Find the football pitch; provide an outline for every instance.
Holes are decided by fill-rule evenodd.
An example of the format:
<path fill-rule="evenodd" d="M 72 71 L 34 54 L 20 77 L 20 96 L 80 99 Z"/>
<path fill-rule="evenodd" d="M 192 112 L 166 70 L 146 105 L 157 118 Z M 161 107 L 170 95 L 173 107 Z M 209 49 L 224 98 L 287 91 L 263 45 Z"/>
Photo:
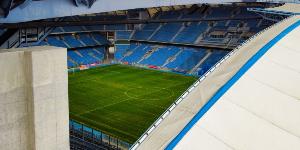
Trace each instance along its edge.
<path fill-rule="evenodd" d="M 76 121 L 103 132 L 119 139 L 133 144 L 149 126 L 188 88 L 196 79 L 195 77 L 185 76 L 172 73 L 168 73 L 160 71 L 145 69 L 122 65 L 111 65 L 73 73 L 69 73 L 69 92 L 70 114 L 70 118 Z"/>

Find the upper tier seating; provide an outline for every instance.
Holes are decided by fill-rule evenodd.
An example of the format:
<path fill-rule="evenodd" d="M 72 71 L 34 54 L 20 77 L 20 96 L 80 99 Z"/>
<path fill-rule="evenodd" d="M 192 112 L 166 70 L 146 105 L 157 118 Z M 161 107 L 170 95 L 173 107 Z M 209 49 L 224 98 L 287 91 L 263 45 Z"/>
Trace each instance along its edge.
<path fill-rule="evenodd" d="M 50 45 L 59 47 L 63 47 L 67 48 L 67 45 L 61 40 L 57 38 L 59 37 L 50 36 L 48 37 L 47 38 L 47 43 Z"/>
<path fill-rule="evenodd" d="M 79 36 L 81 41 L 87 46 L 93 46 L 97 45 L 97 42 L 88 34 L 80 34 Z"/>
<path fill-rule="evenodd" d="M 148 23 L 150 24 L 145 24 L 142 30 L 136 30 L 135 34 L 133 35 L 132 39 L 145 40 L 147 40 L 160 25 L 161 24 L 155 23 Z"/>
<path fill-rule="evenodd" d="M 203 22 L 199 23 L 197 22 L 193 22 L 188 25 L 179 33 L 177 35 L 173 41 L 173 42 L 178 43 L 194 43 L 199 36 L 206 30 L 208 26 L 207 22 Z"/>
<path fill-rule="evenodd" d="M 167 23 L 164 25 L 155 33 L 151 39 L 151 41 L 157 41 L 168 42 L 175 36 L 182 26 L 182 23 Z"/>
<path fill-rule="evenodd" d="M 110 42 L 106 39 L 107 38 L 102 35 L 95 33 L 91 34 L 91 35 L 97 42 L 98 43 L 104 45 L 104 44 L 108 44 Z"/>
<path fill-rule="evenodd" d="M 122 40 L 126 39 L 126 40 L 130 39 L 131 33 L 133 32 L 129 31 L 116 31 L 116 39 L 120 40 L 124 39 Z"/>
<path fill-rule="evenodd" d="M 68 68 L 72 68 L 77 67 L 80 65 L 86 65 L 90 64 L 101 63 L 104 59 L 105 47 L 99 47 L 99 45 L 103 44 L 108 41 L 101 35 L 96 33 L 90 34 L 85 34 L 81 33 L 83 34 L 78 34 L 74 36 L 69 34 L 66 34 L 58 36 L 48 36 L 45 40 L 40 42 L 39 45 L 49 45 L 68 48 L 72 48 L 72 49 L 76 48 L 76 50 L 68 50 L 68 58 L 67 65 L 68 63 Z M 86 47 L 88 46 L 94 46 L 92 47 Z"/>
<path fill-rule="evenodd" d="M 218 43 L 219 46 L 235 46 L 245 39 L 238 39 L 243 34 L 247 32 L 256 33 L 273 23 L 261 22 L 262 19 L 256 19 L 252 17 L 260 17 L 253 12 L 247 11 L 247 8 L 243 6 L 235 6 L 225 5 L 219 6 L 215 5 L 213 6 L 203 6 L 199 7 L 195 6 L 192 7 L 166 11 L 167 10 L 160 11 L 155 14 L 148 20 L 163 19 L 171 19 L 175 20 L 186 19 L 202 19 L 232 18 L 232 20 L 220 21 L 201 21 L 201 23 L 195 22 L 180 22 L 172 23 L 174 22 L 164 23 L 149 23 L 142 25 L 141 29 L 137 29 L 138 25 L 134 27 L 134 31 L 127 29 L 132 27 L 124 24 L 106 25 L 76 26 L 58 27 L 53 30 L 54 33 L 74 32 L 99 31 L 116 31 L 116 40 L 135 40 L 159 42 L 191 44 L 213 44 Z M 127 16 L 123 14 L 118 15 L 98 14 L 97 15 L 85 16 L 77 16 L 69 17 L 65 20 L 76 21 L 80 20 L 84 21 L 95 20 L 99 21 L 116 20 L 126 20 Z M 221 31 L 219 30 L 226 32 L 224 37 L 220 38 L 211 38 L 210 33 L 214 31 Z M 235 37 L 227 36 L 227 34 L 239 29 L 238 27 L 245 27 L 243 31 L 235 32 Z M 237 18 L 242 18 L 242 20 L 234 20 Z M 250 17 L 253 19 L 246 19 Z"/>
<path fill-rule="evenodd" d="M 51 45 L 60 47 L 73 48 L 83 47 L 90 46 L 105 45 L 109 43 L 107 39 L 103 36 L 99 34 L 95 33 L 90 34 L 84 33 L 86 34 L 82 33 L 74 36 L 69 34 L 65 34 L 58 36 L 48 36 L 46 39 L 47 45 Z M 42 42 L 38 45 L 44 45 L 46 44 Z"/>
<path fill-rule="evenodd" d="M 63 36 L 64 40 L 67 44 L 73 48 L 78 47 L 83 47 L 83 46 L 74 36 L 70 35 L 67 35 Z"/>

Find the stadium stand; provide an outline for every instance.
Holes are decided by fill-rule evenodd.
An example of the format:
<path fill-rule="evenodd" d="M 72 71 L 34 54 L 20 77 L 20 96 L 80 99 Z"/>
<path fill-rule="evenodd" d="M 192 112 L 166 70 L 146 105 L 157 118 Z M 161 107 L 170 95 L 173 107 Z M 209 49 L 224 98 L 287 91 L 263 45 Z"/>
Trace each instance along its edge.
<path fill-rule="evenodd" d="M 116 44 L 114 57 L 117 62 L 146 66 L 155 66 L 164 69 L 171 70 L 177 72 L 187 73 L 201 76 L 214 64 L 227 53 L 226 47 L 230 45 L 236 46 L 244 41 L 256 33 L 271 25 L 273 22 L 262 20 L 258 15 L 253 12 L 248 12 L 246 8 L 242 6 L 238 7 L 228 6 L 206 6 L 194 8 L 186 8 L 177 10 L 159 11 L 151 18 L 155 20 L 164 19 L 198 19 L 200 18 L 207 19 L 230 18 L 226 20 L 188 22 L 152 23 L 148 23 L 137 26 L 132 30 L 128 30 L 127 24 L 78 26 L 56 27 L 48 37 L 38 45 L 52 45 L 60 47 L 65 47 L 71 49 L 68 53 L 69 58 L 68 63 L 70 68 L 89 64 L 102 62 L 104 57 L 103 50 L 100 50 L 99 53 L 95 52 L 94 47 L 102 49 L 101 45 L 106 45 L 110 43 L 105 37 L 96 32 L 111 31 L 115 32 L 115 40 L 126 40 L 131 41 L 130 44 Z M 73 21 L 78 20 L 84 21 L 91 20 L 127 20 L 127 15 L 97 15 L 93 16 L 75 16 L 64 18 L 67 20 Z M 159 45 L 162 43 L 191 44 L 189 45 L 206 44 L 216 46 L 221 46 L 225 47 L 225 51 L 214 48 L 200 48 L 181 46 L 173 46 Z M 157 44 L 152 44 L 140 43 L 144 41 L 157 42 Z M 140 42 L 136 44 L 134 41 Z"/>
<path fill-rule="evenodd" d="M 208 24 L 207 22 L 194 22 L 190 23 L 184 24 L 184 29 L 176 35 L 173 41 L 171 42 L 180 43 L 194 43 L 201 34 L 207 30 Z"/>
<path fill-rule="evenodd" d="M 129 40 L 132 33 L 132 31 L 116 31 L 116 39 L 119 40 Z"/>
<path fill-rule="evenodd" d="M 182 27 L 182 23 L 167 23 L 163 25 L 162 26 L 153 36 L 153 37 L 149 40 L 154 41 L 169 42 L 176 34 L 181 27 Z"/>
<path fill-rule="evenodd" d="M 220 50 L 210 50 L 202 48 L 193 48 L 183 47 L 169 46 L 146 44 L 133 44 L 129 45 L 117 45 L 116 48 L 115 58 L 122 63 L 149 66 L 155 66 L 161 68 L 163 68 L 177 72 L 187 73 L 191 71 L 195 66 L 201 62 L 202 65 L 194 72 L 191 73 L 197 75 L 202 75 L 212 66 L 219 60 L 228 53 L 228 51 Z M 204 57 L 210 52 L 210 56 L 207 58 Z"/>
<path fill-rule="evenodd" d="M 128 63 L 130 64 L 134 64 L 138 62 L 146 53 L 147 52 L 152 49 L 151 48 L 150 46 L 146 44 L 141 44 L 143 45 L 140 45 L 134 49 L 130 55 L 124 57 L 123 61 Z"/>
<path fill-rule="evenodd" d="M 104 59 L 105 47 L 105 45 L 109 44 L 109 43 L 106 38 L 101 35 L 97 33 L 80 33 L 75 35 L 67 34 L 51 35 L 45 38 L 46 39 L 42 41 L 38 44 L 41 45 L 50 45 L 60 47 L 64 47 L 69 49 L 67 55 L 68 53 L 68 58 L 67 65 L 68 63 L 68 68 L 73 68 L 78 67 L 81 65 L 86 65 L 97 64 L 101 63 Z"/>
<path fill-rule="evenodd" d="M 158 49 L 155 51 L 148 57 L 139 63 L 142 64 L 147 65 L 162 66 L 168 58 L 174 55 L 178 52 L 178 49 L 177 48 L 169 47 L 164 47 L 160 48 L 156 48 Z"/>
<path fill-rule="evenodd" d="M 274 23 L 270 22 L 266 22 L 262 23 L 262 18 L 253 12 L 246 11 L 248 7 L 241 6 L 237 7 L 223 5 L 225 6 L 210 6 L 194 8 L 187 8 L 180 10 L 159 11 L 151 18 L 155 20 L 164 19 L 178 19 L 176 20 L 185 19 L 218 19 L 227 18 L 227 20 L 213 21 L 190 22 L 180 23 L 148 23 L 140 27 L 134 28 L 134 31 L 128 30 L 128 26 L 123 24 L 113 25 L 74 26 L 62 27 L 58 27 L 53 30 L 52 33 L 97 31 L 116 31 L 116 40 L 134 40 L 149 41 L 173 43 L 194 44 L 204 43 L 209 44 L 237 45 L 245 40 L 240 40 L 244 34 L 254 34 Z M 99 20 L 123 20 L 127 17 L 123 15 L 114 15 L 110 16 L 100 15 L 86 17 L 78 16 L 67 19 L 68 20 L 81 20 L 83 21 L 96 19 Z M 214 38 L 215 34 L 220 35 L 220 38 Z M 243 27 L 243 30 L 237 30 L 237 27 Z"/>

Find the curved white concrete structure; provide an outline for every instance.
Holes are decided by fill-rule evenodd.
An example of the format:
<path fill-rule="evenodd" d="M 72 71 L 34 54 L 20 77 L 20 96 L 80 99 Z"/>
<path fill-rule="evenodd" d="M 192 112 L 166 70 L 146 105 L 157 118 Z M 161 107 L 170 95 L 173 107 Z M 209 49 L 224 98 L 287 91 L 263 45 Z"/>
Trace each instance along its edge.
<path fill-rule="evenodd" d="M 276 150 L 300 150 L 300 56 L 300 22 L 299 17 L 294 17 L 298 19 L 297 26 L 288 33 L 273 46 L 252 66 L 239 78 L 209 110 L 189 131 L 175 147 L 176 150 L 185 149 L 196 149 L 200 148 L 208 150 L 217 149 L 255 150 L 265 150 L 269 149 Z"/>
<path fill-rule="evenodd" d="M 136 149 L 240 149 L 300 149 L 300 116 L 300 90 L 300 56 L 299 45 L 297 42 L 300 38 L 300 16 L 293 16 L 261 32 L 228 55 L 207 74 L 193 88 L 184 98 L 181 102 L 172 109 L 162 120 L 158 120 L 154 126 L 148 130 L 144 136 L 131 148 Z"/>

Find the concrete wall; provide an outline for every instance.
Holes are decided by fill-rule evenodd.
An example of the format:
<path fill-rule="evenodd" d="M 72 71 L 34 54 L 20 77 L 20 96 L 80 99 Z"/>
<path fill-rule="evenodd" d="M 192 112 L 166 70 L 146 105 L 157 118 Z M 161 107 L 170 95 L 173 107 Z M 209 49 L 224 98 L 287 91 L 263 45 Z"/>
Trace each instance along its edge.
<path fill-rule="evenodd" d="M 69 149 L 69 126 L 68 124 L 69 118 L 67 82 L 67 52 L 65 48 L 45 47 L 33 47 L 35 48 L 14 49 L 1 51 L 0 54 L 0 150 L 64 150 Z"/>

